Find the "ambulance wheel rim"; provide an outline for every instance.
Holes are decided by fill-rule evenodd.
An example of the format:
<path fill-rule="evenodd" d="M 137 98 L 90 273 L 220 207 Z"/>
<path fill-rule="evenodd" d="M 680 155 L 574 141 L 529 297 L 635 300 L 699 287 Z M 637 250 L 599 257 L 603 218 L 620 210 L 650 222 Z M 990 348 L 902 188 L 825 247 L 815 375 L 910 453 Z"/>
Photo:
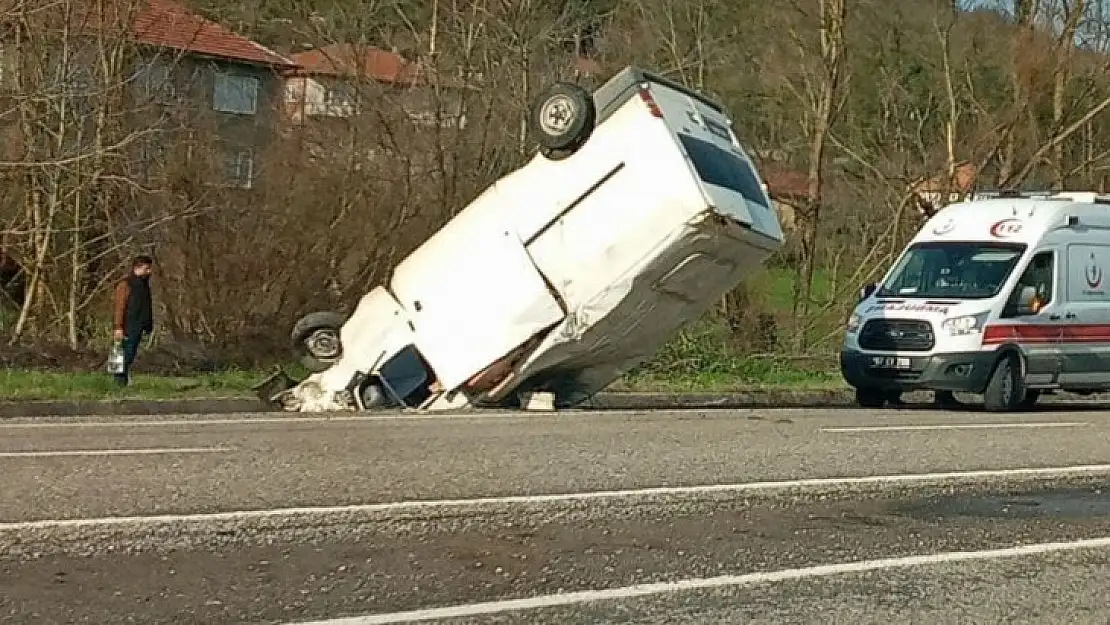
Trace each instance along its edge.
<path fill-rule="evenodd" d="M 1007 376 L 1006 374 L 1001 381 L 1001 393 L 1004 403 L 1009 404 L 1013 398 L 1013 378 L 1012 371 L 1009 365 L 1005 364 Z"/>

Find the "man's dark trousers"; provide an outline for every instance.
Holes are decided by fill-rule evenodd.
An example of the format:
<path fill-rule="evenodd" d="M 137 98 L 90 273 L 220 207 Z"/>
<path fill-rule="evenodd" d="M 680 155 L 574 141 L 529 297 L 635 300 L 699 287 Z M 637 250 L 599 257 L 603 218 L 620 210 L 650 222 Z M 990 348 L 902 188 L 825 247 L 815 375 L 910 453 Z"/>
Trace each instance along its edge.
<path fill-rule="evenodd" d="M 132 365 L 137 355 L 140 344 L 144 337 L 145 333 L 140 330 L 126 335 L 122 341 L 124 356 L 124 367 L 123 372 L 119 373 L 114 376 L 116 382 L 121 386 L 125 386 L 129 384 Z"/>
<path fill-rule="evenodd" d="M 150 288 L 147 277 L 133 274 L 117 284 L 114 311 L 114 319 L 115 329 L 123 331 L 124 371 L 115 375 L 116 382 L 124 386 L 129 383 L 131 368 L 143 337 L 153 331 L 153 315 Z"/>

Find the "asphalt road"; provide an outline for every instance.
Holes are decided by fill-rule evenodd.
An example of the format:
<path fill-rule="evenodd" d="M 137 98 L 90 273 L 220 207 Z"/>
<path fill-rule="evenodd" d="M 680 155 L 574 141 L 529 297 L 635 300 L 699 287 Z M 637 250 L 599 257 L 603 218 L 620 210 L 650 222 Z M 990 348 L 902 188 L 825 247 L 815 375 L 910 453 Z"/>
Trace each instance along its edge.
<path fill-rule="evenodd" d="M 325 623 L 332 625 L 387 623 L 1107 623 L 1106 587 L 1110 564 L 1110 412 L 1060 407 L 1049 412 L 1014 415 L 904 411 L 779 410 L 355 417 L 301 419 L 279 416 L 5 420 L 0 423 L 0 623 Z"/>

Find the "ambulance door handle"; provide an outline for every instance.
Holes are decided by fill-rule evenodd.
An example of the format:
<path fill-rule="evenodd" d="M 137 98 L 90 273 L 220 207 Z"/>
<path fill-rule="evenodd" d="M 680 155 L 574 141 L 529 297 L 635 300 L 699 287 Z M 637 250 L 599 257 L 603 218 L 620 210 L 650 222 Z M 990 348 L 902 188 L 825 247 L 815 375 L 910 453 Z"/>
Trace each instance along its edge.
<path fill-rule="evenodd" d="M 1061 318 L 1061 314 L 1055 313 L 1049 315 L 1049 319 L 1052 320 L 1058 320 Z"/>
<path fill-rule="evenodd" d="M 1077 317 L 1078 316 L 1074 313 L 1068 312 L 1065 316 L 1066 319 L 1076 319 Z"/>

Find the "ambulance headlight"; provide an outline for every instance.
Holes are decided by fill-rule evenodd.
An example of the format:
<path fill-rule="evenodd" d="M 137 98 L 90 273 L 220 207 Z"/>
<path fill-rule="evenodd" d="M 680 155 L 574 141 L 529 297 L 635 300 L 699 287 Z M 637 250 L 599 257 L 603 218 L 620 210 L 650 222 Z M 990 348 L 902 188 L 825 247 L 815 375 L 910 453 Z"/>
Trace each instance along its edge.
<path fill-rule="evenodd" d="M 972 315 L 968 315 L 946 319 L 942 322 L 941 327 L 948 332 L 949 336 L 959 336 L 972 335 L 981 333 L 990 311 L 984 311 L 984 312 Z"/>
<path fill-rule="evenodd" d="M 861 316 L 857 314 L 852 314 L 849 318 L 846 324 L 846 332 L 849 334 L 855 334 L 858 330 L 861 324 Z"/>

